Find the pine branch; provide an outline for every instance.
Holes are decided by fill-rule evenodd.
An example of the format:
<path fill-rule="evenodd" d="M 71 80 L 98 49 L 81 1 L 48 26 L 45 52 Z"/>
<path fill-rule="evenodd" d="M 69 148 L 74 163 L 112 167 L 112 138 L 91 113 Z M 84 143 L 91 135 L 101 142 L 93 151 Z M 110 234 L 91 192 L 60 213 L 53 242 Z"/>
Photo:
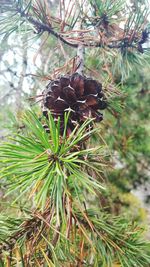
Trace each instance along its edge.
<path fill-rule="evenodd" d="M 32 24 L 38 29 L 38 32 L 47 32 L 50 34 L 51 34 L 61 41 L 65 44 L 72 47 L 76 48 L 80 45 L 78 43 L 74 43 L 68 42 L 64 37 L 63 39 L 62 35 L 57 32 L 51 27 L 48 25 L 44 23 L 40 22 L 27 14 L 19 8 L 17 8 L 18 13 L 23 17 L 24 17 Z M 126 44 L 125 45 L 126 37 L 124 40 L 124 38 L 120 40 L 116 40 L 110 44 L 106 45 L 105 46 L 109 47 L 107 48 L 115 49 L 119 49 L 123 47 L 130 48 L 136 48 L 136 46 L 130 43 L 126 42 Z M 83 43 L 84 47 L 104 47 L 104 44 L 100 42 L 94 43 L 95 44 L 89 43 L 85 43 L 83 38 Z"/>
<path fill-rule="evenodd" d="M 22 8 L 17 7 L 16 9 L 17 11 L 21 16 L 21 17 L 25 18 L 38 29 L 39 32 L 49 32 L 47 33 L 51 34 L 64 43 L 72 47 L 78 47 L 78 44 L 73 44 L 64 39 L 61 35 L 62 34 L 57 33 L 53 28 L 48 25 L 37 20 L 30 16 L 21 9 Z"/>
<path fill-rule="evenodd" d="M 108 164 L 104 159 L 106 154 L 106 148 L 102 146 L 92 147 L 92 142 L 86 148 L 87 140 L 99 131 L 92 122 L 96 119 L 84 119 L 91 116 L 91 111 L 103 98 L 103 92 L 97 102 L 96 96 L 101 92 L 101 85 L 89 78 L 72 75 L 68 77 L 61 76 L 61 82 L 56 80 L 52 82 L 39 97 L 44 103 L 47 101 L 46 113 L 45 117 L 38 118 L 34 112 L 28 112 L 24 117 L 23 122 L 25 126 L 24 134 L 18 134 L 9 142 L 3 144 L 0 148 L 1 164 L 5 167 L 0 170 L 1 178 L 6 179 L 9 188 L 7 194 L 17 192 L 16 202 L 24 193 L 29 199 L 34 199 L 34 204 L 39 208 L 32 212 L 25 218 L 17 219 L 4 216 L 0 217 L 0 226 L 1 230 L 0 237 L 0 253 L 5 262 L 8 267 L 15 264 L 25 266 L 42 266 L 46 264 L 50 266 L 105 266 L 111 266 L 115 263 L 119 263 L 122 267 L 147 267 L 150 263 L 150 257 L 148 253 L 149 245 L 142 237 L 142 229 L 130 222 L 121 218 L 105 214 L 99 207 L 99 193 L 105 198 L 104 189 L 105 181 L 102 176 Z M 121 5 L 119 0 L 110 1 L 91 0 L 95 15 L 90 18 L 83 13 L 76 20 L 81 19 L 83 28 L 77 30 L 76 22 L 69 24 L 69 19 L 65 21 L 47 15 L 44 3 L 48 0 L 30 1 L 14 1 L 17 5 L 10 10 L 9 22 L 5 13 L 4 17 L 8 23 L 8 31 L 3 24 L 3 30 L 7 37 L 24 24 L 31 24 L 31 28 L 37 30 L 37 35 L 46 32 L 70 47 L 78 48 L 78 65 L 77 72 L 83 75 L 84 55 L 84 47 L 102 47 L 119 49 L 121 58 L 127 59 L 129 53 L 134 49 L 142 53 L 143 51 L 142 45 L 147 41 L 149 32 L 144 29 L 144 21 L 147 11 L 142 15 L 130 15 L 123 31 L 117 24 L 111 24 L 113 14 L 120 12 Z M 69 115 L 75 111 L 70 108 L 60 109 L 63 104 L 71 99 L 81 104 L 77 110 L 81 109 L 77 116 L 81 120 L 75 121 L 73 128 L 68 128 Z M 119 106 L 112 100 L 114 115 L 119 110 Z M 91 107 L 88 116 L 83 116 L 87 108 L 87 102 Z M 52 110 L 48 103 L 51 98 L 55 106 Z M 66 99 L 58 93 L 64 92 L 67 88 Z M 76 92 L 81 91 L 80 99 L 76 101 L 77 97 Z M 114 135 L 109 124 L 109 137 Z M 87 86 L 88 96 L 82 97 Z M 61 83 L 66 83 L 68 84 L 61 88 Z M 124 144 L 121 138 L 121 148 Z M 106 107 L 105 100 L 102 108 Z M 73 22 L 76 18 L 73 13 Z M 46 205 L 48 198 L 50 203 Z M 73 77 L 74 82 L 70 85 Z M 127 137 L 125 144 L 129 141 Z M 6 0 L 6 7 L 9 2 Z M 10 22 L 11 17 L 14 23 Z M 65 113 L 64 119 L 61 118 Z M 131 60 L 133 65 L 133 56 Z M 74 83 L 77 89 L 74 89 Z M 48 110 L 52 111 L 51 115 Z"/>
<path fill-rule="evenodd" d="M 37 30 L 37 34 L 40 34 L 44 32 L 47 32 L 67 45 L 74 48 L 78 47 L 79 43 L 86 47 L 106 47 L 112 49 L 120 49 L 125 50 L 129 48 L 135 49 L 139 51 L 139 52 L 143 52 L 142 48 L 144 31 L 144 23 L 143 23 L 146 19 L 147 13 L 145 12 L 143 16 L 146 15 L 142 19 L 141 23 L 141 18 L 139 14 L 137 22 L 138 24 L 138 28 L 141 32 L 141 36 L 139 36 L 139 33 L 134 29 L 129 30 L 129 26 L 123 30 L 116 24 L 111 25 L 108 21 L 108 30 L 106 27 L 104 22 L 103 24 L 103 15 L 97 18 L 100 24 L 94 26 L 94 20 L 91 25 L 91 29 L 87 29 L 87 25 L 85 23 L 86 28 L 81 31 L 79 30 L 75 30 L 78 34 L 74 37 L 68 39 L 67 32 L 64 31 L 60 33 L 54 29 L 46 18 L 48 14 L 43 13 L 43 19 L 38 19 L 34 18 L 34 14 L 35 11 L 32 5 L 29 9 L 28 6 L 23 9 L 23 6 L 17 4 L 12 11 L 13 13 L 15 9 L 15 16 L 20 15 L 19 20 L 22 20 L 22 24 L 26 23 L 27 21 L 34 26 Z M 14 30 L 10 30 L 10 33 L 18 28 L 16 24 L 13 29 Z M 74 34 L 74 30 L 73 30 L 69 32 L 70 35 Z M 33 8 L 32 15 L 29 10 Z M 50 19 L 56 21 L 56 18 Z M 86 35 L 89 31 L 89 35 L 87 37 Z M 133 20 L 130 17 L 129 20 Z M 61 19 L 59 23 L 61 25 Z M 135 22 L 135 28 L 136 26 L 136 20 Z M 83 21 L 85 19 L 83 16 Z M 94 36 L 93 34 L 94 31 Z"/>
<path fill-rule="evenodd" d="M 126 267 L 130 262 L 130 267 L 135 266 L 137 263 L 139 267 L 146 267 L 150 260 L 148 253 L 149 244 L 142 240 L 142 229 L 138 228 L 125 220 L 126 219 L 110 216 L 92 209 L 80 212 L 76 210 L 72 210 L 72 215 L 74 219 L 74 222 L 71 226 L 70 233 L 75 235 L 76 243 L 79 237 L 84 239 L 85 247 L 83 244 L 84 254 L 88 252 L 86 259 L 82 260 L 82 257 L 79 257 L 80 253 L 80 245 L 78 248 L 78 253 L 73 253 L 72 249 L 74 245 L 74 241 L 65 237 L 68 227 L 65 225 L 56 225 L 55 230 L 53 226 L 55 219 L 52 207 L 50 208 L 48 204 L 43 213 L 42 213 L 37 210 L 30 214 L 30 216 L 22 222 L 13 218 L 7 218 L 1 217 L 0 223 L 1 229 L 0 239 L 2 240 L 0 248 L 0 253 L 3 259 L 6 249 L 13 256 L 16 247 L 19 246 L 21 250 L 24 246 L 24 255 L 26 255 L 28 248 L 32 246 L 32 248 L 28 254 L 29 259 L 34 261 L 34 254 L 38 255 L 42 241 L 42 246 L 49 259 L 55 262 L 56 258 L 60 265 L 64 262 L 64 259 L 68 262 L 76 261 L 85 263 L 89 266 L 93 266 L 95 263 L 104 264 L 111 266 L 113 262 L 120 262 L 122 267 Z M 64 258 L 61 259 L 60 254 L 62 244 L 64 251 Z M 69 247 L 70 252 L 66 251 L 66 246 Z M 80 237 L 79 232 L 83 233 Z M 71 254 L 72 260 L 69 255 L 69 254 Z M 76 229 L 74 233 L 74 227 Z M 54 233 L 52 234 L 52 229 Z M 2 235 L 4 230 L 4 235 Z"/>

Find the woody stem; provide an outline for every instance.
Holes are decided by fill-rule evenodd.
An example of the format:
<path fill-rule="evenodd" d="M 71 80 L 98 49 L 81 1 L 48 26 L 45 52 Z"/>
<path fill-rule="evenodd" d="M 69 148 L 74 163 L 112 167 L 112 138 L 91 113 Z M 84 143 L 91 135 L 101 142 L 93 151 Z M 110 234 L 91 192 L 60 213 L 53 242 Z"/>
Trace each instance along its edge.
<path fill-rule="evenodd" d="M 85 49 L 83 44 L 79 44 L 78 46 L 77 53 L 77 67 L 78 65 L 76 72 L 77 72 L 82 75 L 83 75 L 84 63 L 84 57 Z"/>

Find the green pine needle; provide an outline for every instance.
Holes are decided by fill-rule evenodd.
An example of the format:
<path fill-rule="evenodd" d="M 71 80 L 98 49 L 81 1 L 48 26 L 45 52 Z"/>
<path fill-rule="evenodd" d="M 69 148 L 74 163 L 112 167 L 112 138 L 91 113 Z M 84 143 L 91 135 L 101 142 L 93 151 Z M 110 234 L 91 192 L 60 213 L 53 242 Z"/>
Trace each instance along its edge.
<path fill-rule="evenodd" d="M 87 131 L 87 127 L 93 123 L 91 119 L 86 121 L 81 127 L 77 127 L 69 137 L 66 136 L 66 131 L 69 115 L 66 116 L 63 138 L 60 134 L 60 119 L 56 124 L 50 113 L 49 118 L 46 122 L 50 130 L 50 134 L 46 133 L 41 122 L 35 113 L 28 111 L 25 115 L 23 121 L 26 131 L 26 135 L 22 135 L 18 134 L 13 138 L 11 142 L 3 143 L 0 149 L 0 156 L 2 163 L 4 166 L 0 172 L 1 178 L 7 178 L 9 188 L 7 195 L 15 191 L 20 192 L 15 200 L 16 202 L 25 192 L 30 192 L 30 196 L 35 198 L 37 203 L 40 207 L 44 208 L 47 197 L 52 199 L 58 207 L 58 214 L 62 209 L 62 201 L 63 191 L 67 192 L 74 189 L 76 193 L 79 187 L 95 194 L 95 190 L 103 190 L 104 186 L 86 172 L 86 168 L 90 168 L 98 174 L 102 172 L 106 164 L 100 159 L 103 153 L 103 147 L 84 149 L 82 143 L 98 129 L 92 129 Z M 76 182 L 76 186 L 73 181 L 74 179 Z M 78 196 L 79 192 L 75 195 Z"/>

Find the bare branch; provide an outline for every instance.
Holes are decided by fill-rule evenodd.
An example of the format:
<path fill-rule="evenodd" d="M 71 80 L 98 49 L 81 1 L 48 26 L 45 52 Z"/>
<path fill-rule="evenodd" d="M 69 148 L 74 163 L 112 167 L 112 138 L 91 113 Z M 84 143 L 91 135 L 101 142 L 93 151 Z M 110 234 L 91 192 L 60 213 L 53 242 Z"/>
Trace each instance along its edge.
<path fill-rule="evenodd" d="M 76 72 L 77 72 L 82 75 L 83 75 L 84 61 L 84 47 L 81 43 L 78 47 L 77 54 L 77 58 L 78 56 L 77 61 L 77 67 L 78 65 Z"/>

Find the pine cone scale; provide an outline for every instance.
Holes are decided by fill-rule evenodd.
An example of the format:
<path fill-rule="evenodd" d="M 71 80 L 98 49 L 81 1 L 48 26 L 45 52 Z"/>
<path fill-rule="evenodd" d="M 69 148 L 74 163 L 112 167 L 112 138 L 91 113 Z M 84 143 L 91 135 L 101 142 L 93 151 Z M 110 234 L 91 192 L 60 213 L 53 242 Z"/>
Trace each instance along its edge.
<path fill-rule="evenodd" d="M 102 87 L 101 83 L 100 83 L 95 80 L 91 78 L 87 78 L 77 73 L 72 74 L 74 75 L 66 76 L 62 76 L 58 79 L 49 83 L 46 88 L 44 92 L 43 111 L 43 115 L 46 116 L 48 115 L 48 110 L 50 110 L 54 118 L 54 119 L 58 119 L 59 115 L 61 119 L 61 127 L 62 133 L 64 126 L 64 113 L 70 110 L 70 115 L 69 119 L 68 126 L 69 131 L 72 131 L 77 124 L 81 124 L 88 118 L 93 118 L 96 122 L 100 122 L 103 118 L 103 115 L 98 111 L 107 108 L 107 104 L 102 91 Z"/>

